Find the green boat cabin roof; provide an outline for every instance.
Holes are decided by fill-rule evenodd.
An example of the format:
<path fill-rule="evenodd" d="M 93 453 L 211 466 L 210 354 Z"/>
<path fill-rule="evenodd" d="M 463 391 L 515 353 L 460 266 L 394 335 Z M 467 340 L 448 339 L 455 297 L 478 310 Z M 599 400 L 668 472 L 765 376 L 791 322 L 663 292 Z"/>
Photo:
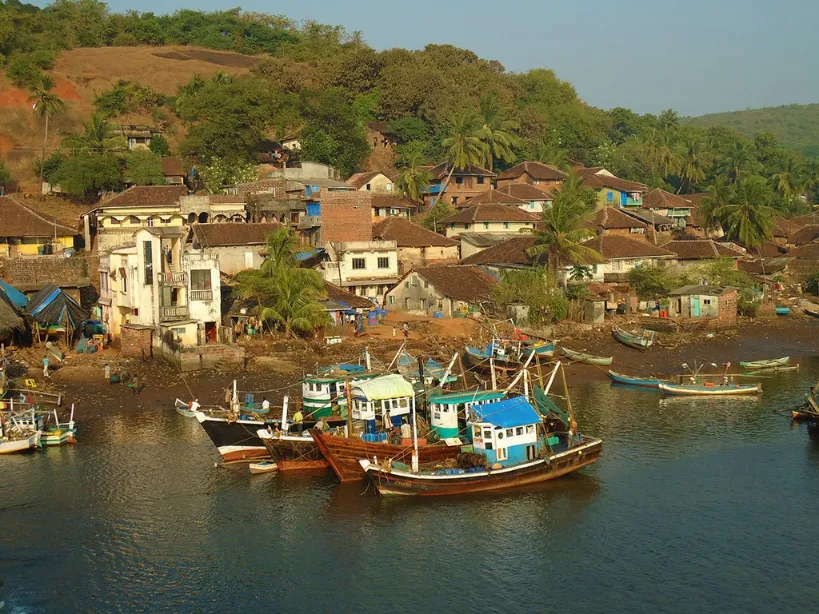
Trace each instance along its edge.
<path fill-rule="evenodd" d="M 468 391 L 444 394 L 432 397 L 427 400 L 431 403 L 447 404 L 450 405 L 485 400 L 492 400 L 501 399 L 507 395 L 501 391 L 486 391 L 478 390 L 473 392 Z"/>

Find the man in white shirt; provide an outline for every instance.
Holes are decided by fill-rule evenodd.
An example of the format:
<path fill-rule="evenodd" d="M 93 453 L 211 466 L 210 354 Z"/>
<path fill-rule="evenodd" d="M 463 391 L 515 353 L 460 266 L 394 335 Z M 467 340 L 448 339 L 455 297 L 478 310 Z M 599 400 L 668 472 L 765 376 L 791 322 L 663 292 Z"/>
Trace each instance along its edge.
<path fill-rule="evenodd" d="M 412 439 L 412 428 L 408 423 L 406 419 L 403 419 L 401 427 L 401 435 L 402 439 Z"/>
<path fill-rule="evenodd" d="M 262 409 L 265 411 L 269 411 L 270 407 L 270 402 L 265 398 L 263 398 L 262 405 Z"/>
<path fill-rule="evenodd" d="M 196 399 L 190 403 L 190 407 L 191 411 L 195 412 L 198 411 L 201 406 L 198 401 L 198 399 Z"/>

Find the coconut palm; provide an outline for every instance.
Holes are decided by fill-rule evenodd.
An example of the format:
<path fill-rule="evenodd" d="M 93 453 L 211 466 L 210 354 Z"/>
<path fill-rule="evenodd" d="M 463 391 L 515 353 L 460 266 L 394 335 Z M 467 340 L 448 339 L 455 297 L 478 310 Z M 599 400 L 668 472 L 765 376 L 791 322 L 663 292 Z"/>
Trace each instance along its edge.
<path fill-rule="evenodd" d="M 283 268 L 296 266 L 295 253 L 298 248 L 298 242 L 295 236 L 288 227 L 282 227 L 270 233 L 266 236 L 265 257 L 260 269 L 265 276 L 270 277 L 274 277 L 277 271 Z"/>
<path fill-rule="evenodd" d="M 441 142 L 446 151 L 446 161 L 455 168 L 462 169 L 474 164 L 481 164 L 490 154 L 488 147 L 477 134 L 481 127 L 480 118 L 474 110 L 468 109 L 455 114 L 449 118 L 447 129 L 448 136 Z"/>
<path fill-rule="evenodd" d="M 479 120 L 481 124 L 476 133 L 477 137 L 486 145 L 486 154 L 485 162 L 489 170 L 493 170 L 495 157 L 511 164 L 515 159 L 515 155 L 511 148 L 519 144 L 519 139 L 515 131 L 519 129 L 519 125 L 515 120 L 507 119 L 497 96 L 493 94 L 486 94 L 481 96 L 479 106 Z"/>
<path fill-rule="evenodd" d="M 788 202 L 801 191 L 804 186 L 801 177 L 803 170 L 802 161 L 796 153 L 792 152 L 788 152 L 783 155 L 781 170 L 771 177 L 774 189 Z"/>
<path fill-rule="evenodd" d="M 720 219 L 718 213 L 722 208 L 733 200 L 733 190 L 732 186 L 725 175 L 719 175 L 707 189 L 708 195 L 702 202 L 696 210 L 703 221 L 706 230 L 712 230 L 720 227 Z"/>
<path fill-rule="evenodd" d="M 775 212 L 770 205 L 773 198 L 773 193 L 771 188 L 764 178 L 754 175 L 740 178 L 736 187 L 732 190 L 730 202 L 719 208 L 716 213 L 725 226 L 728 236 L 748 248 L 758 248 L 770 237 L 775 224 L 774 220 Z"/>
<path fill-rule="evenodd" d="M 680 153 L 680 184 L 677 194 L 684 190 L 690 192 L 691 186 L 704 180 L 706 176 L 706 169 L 708 166 L 708 155 L 705 149 L 702 141 L 691 135 L 683 142 Z"/>
<path fill-rule="evenodd" d="M 737 183 L 742 176 L 752 171 L 755 165 L 755 162 L 748 145 L 737 140 L 726 153 L 720 166 L 720 171 L 726 175 L 730 182 Z"/>
<path fill-rule="evenodd" d="M 52 79 L 47 76 L 43 76 L 39 83 L 31 89 L 31 95 L 28 101 L 33 103 L 33 110 L 39 116 L 44 118 L 44 135 L 39 175 L 41 186 L 43 184 L 49 122 L 49 117 L 64 109 L 65 104 L 55 93 L 51 92 L 55 85 Z"/>
<path fill-rule="evenodd" d="M 429 187 L 432 177 L 429 168 L 423 165 L 423 160 L 420 154 L 416 152 L 410 152 L 404 159 L 399 171 L 399 176 L 396 183 L 399 192 L 414 202 L 421 202 L 422 200 L 424 191 Z"/>
<path fill-rule="evenodd" d="M 111 125 L 104 114 L 95 112 L 91 116 L 88 122 L 83 122 L 83 131 L 79 134 L 68 135 L 64 140 L 65 145 L 73 150 L 87 153 L 106 154 L 116 151 L 122 151 L 127 150 L 128 145 L 126 137 L 120 136 L 115 136 Z"/>
<path fill-rule="evenodd" d="M 287 336 L 291 335 L 295 332 L 307 333 L 321 326 L 332 322 L 319 301 L 324 295 L 323 280 L 318 272 L 312 269 L 282 268 L 273 279 L 275 292 L 268 302 L 264 303 L 258 317 L 263 321 L 271 322 L 279 326 Z"/>
<path fill-rule="evenodd" d="M 530 256 L 547 255 L 548 265 L 557 279 L 565 283 L 564 264 L 568 262 L 578 265 L 600 262 L 601 258 L 600 253 L 581 244 L 595 234 L 588 224 L 594 212 L 596 199 L 595 192 L 582 186 L 582 180 L 575 175 L 570 174 L 554 199 L 551 206 L 543 211 L 543 220 L 542 229 L 534 230 L 536 238 L 534 246 L 527 251 Z"/>
<path fill-rule="evenodd" d="M 658 118 L 658 124 L 661 130 L 667 132 L 675 132 L 679 127 L 679 116 L 677 112 L 671 109 L 663 110 Z"/>
<path fill-rule="evenodd" d="M 557 167 L 563 170 L 568 170 L 570 167 L 570 163 L 568 151 L 562 148 L 552 140 L 542 140 L 537 143 L 535 158 L 537 161 Z"/>

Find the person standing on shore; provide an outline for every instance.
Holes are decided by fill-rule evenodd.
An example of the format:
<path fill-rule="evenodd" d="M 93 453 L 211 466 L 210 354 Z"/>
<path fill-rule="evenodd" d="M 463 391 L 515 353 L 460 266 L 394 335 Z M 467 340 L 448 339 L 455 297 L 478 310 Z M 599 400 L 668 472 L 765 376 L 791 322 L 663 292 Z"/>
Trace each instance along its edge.
<path fill-rule="evenodd" d="M 109 364 L 106 363 L 104 366 L 104 378 L 106 382 L 106 383 L 110 384 L 111 382 L 111 370 Z"/>
<path fill-rule="evenodd" d="M 409 340 L 408 339 L 409 331 L 409 327 L 407 322 L 404 322 L 402 328 L 405 341 Z"/>
<path fill-rule="evenodd" d="M 50 378 L 49 371 L 49 359 L 47 353 L 43 358 L 42 362 L 43 366 L 43 374 L 45 378 Z"/>

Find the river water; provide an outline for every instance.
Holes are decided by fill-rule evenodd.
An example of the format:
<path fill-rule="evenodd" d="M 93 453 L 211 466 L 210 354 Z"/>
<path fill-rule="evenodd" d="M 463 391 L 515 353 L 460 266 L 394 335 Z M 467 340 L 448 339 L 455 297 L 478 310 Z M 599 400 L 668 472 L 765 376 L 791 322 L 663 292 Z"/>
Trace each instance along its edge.
<path fill-rule="evenodd" d="M 217 453 L 195 420 L 179 417 L 172 409 L 113 414 L 80 423 L 79 445 L 0 459 L 0 598 L 11 612 L 433 611 L 711 611 L 816 611 L 819 589 L 815 581 L 819 540 L 811 524 L 819 507 L 819 442 L 776 411 L 800 404 L 810 383 L 819 380 L 819 359 L 801 359 L 801 371 L 766 379 L 760 400 L 663 400 L 654 392 L 612 387 L 602 381 L 572 383 L 572 397 L 581 428 L 606 440 L 600 461 L 578 474 L 534 488 L 441 500 L 382 500 L 359 484 L 340 487 L 330 475 L 291 477 L 272 475 L 251 476 L 244 466 L 214 467 Z"/>

